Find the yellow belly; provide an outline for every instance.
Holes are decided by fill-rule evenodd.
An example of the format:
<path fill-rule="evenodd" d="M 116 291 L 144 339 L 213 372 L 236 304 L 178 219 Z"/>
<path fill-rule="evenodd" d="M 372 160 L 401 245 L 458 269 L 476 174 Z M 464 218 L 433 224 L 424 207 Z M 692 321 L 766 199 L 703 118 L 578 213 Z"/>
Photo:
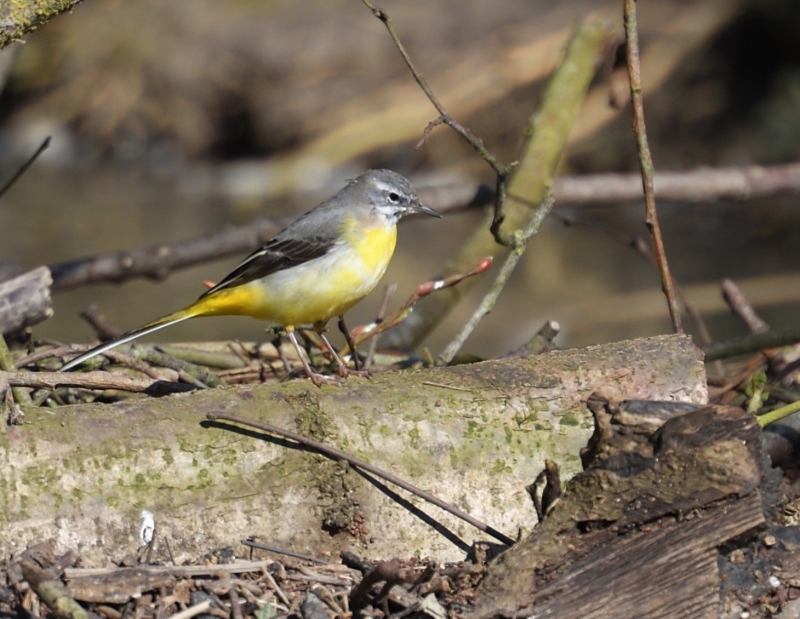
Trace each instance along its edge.
<path fill-rule="evenodd" d="M 293 326 L 327 322 L 330 318 L 343 314 L 364 297 L 377 285 L 385 272 L 395 248 L 396 238 L 396 226 L 381 225 L 367 229 L 357 229 L 352 219 L 345 222 L 342 228 L 342 241 L 333 247 L 325 256 L 243 285 L 221 290 L 213 295 L 201 299 L 188 310 L 195 310 L 197 315 L 245 315 L 284 326 Z"/>

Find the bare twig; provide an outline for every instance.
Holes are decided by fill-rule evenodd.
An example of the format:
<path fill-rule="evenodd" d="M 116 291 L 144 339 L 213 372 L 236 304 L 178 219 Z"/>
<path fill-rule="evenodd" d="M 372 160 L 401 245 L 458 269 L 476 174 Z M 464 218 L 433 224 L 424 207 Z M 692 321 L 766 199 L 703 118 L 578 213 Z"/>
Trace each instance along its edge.
<path fill-rule="evenodd" d="M 723 297 L 734 312 L 752 333 L 765 333 L 769 330 L 769 326 L 757 313 L 755 309 L 752 305 L 746 298 L 741 290 L 732 279 L 724 279 L 722 283 L 722 289 Z"/>
<path fill-rule="evenodd" d="M 490 290 L 485 296 L 480 305 L 459 333 L 445 349 L 440 356 L 440 362 L 446 365 L 450 363 L 479 323 L 493 308 L 502 290 L 505 286 L 524 252 L 530 239 L 538 230 L 541 224 L 552 209 L 554 202 L 552 194 L 548 192 L 526 227 L 522 230 L 517 230 L 514 234 L 514 244 Z"/>
<path fill-rule="evenodd" d="M 51 265 L 54 290 L 66 290 L 89 284 L 105 282 L 119 282 L 138 277 L 160 280 L 165 278 L 174 270 L 256 249 L 282 227 L 271 219 L 260 219 L 246 226 L 231 227 L 219 232 L 169 245 L 159 244 L 144 248 L 106 254 Z"/>
<path fill-rule="evenodd" d="M 421 299 L 436 291 L 449 288 L 468 278 L 484 272 L 492 265 L 492 257 L 487 257 L 482 260 L 473 268 L 463 273 L 453 274 L 443 279 L 429 281 L 422 284 L 416 290 L 397 311 L 393 313 L 390 317 L 360 328 L 353 336 L 354 340 L 357 345 L 368 339 L 381 334 L 401 324 L 411 313 L 415 304 Z"/>
<path fill-rule="evenodd" d="M 600 233 L 632 248 L 655 268 L 659 268 L 658 261 L 645 240 L 638 236 L 630 237 L 623 233 L 569 217 L 555 211 L 551 216 L 562 222 L 565 226 L 580 227 Z M 678 297 L 697 328 L 701 341 L 705 344 L 710 344 L 713 340 L 702 316 L 690 301 L 679 284 L 673 279 L 673 286 Z M 641 190 L 641 176 L 636 174 L 635 178 Z"/>
<path fill-rule="evenodd" d="M 268 424 L 225 413 L 208 413 L 207 418 L 211 421 L 227 421 L 255 428 L 271 434 L 275 434 L 316 450 L 332 458 L 346 461 L 352 466 L 358 467 L 406 490 L 452 514 L 507 545 L 513 545 L 513 540 L 500 532 L 444 501 L 412 485 L 398 477 L 347 453 L 314 440 L 303 435 Z"/>
<path fill-rule="evenodd" d="M 103 372 L 72 373 L 68 372 L 15 372 L 1 371 L 0 376 L 0 382 L 5 382 L 12 386 L 52 389 L 60 387 L 74 387 L 90 389 L 116 389 L 133 392 L 143 392 L 153 387 L 157 380 L 149 379 L 134 378 Z"/>
<path fill-rule="evenodd" d="M 584 99 L 593 75 L 598 57 L 605 48 L 609 31 L 606 25 L 593 20 L 586 20 L 578 26 L 567 47 L 564 59 L 548 82 L 538 110 L 531 118 L 525 133 L 531 136 L 520 157 L 520 163 L 510 181 L 509 194 L 519 195 L 535 205 L 540 202 L 551 183 L 560 160 L 567 137 Z M 384 344 L 391 347 L 408 349 L 416 347 L 468 291 L 472 287 L 468 284 L 431 295 L 420 302 L 413 314 L 401 327 L 387 334 Z M 460 248 L 444 267 L 444 276 L 465 270 L 487 255 L 499 257 L 507 252 L 490 232 L 491 221 L 486 221 Z M 504 209 L 504 229 L 510 231 L 525 228 L 533 215 L 531 207 L 510 200 Z"/>
<path fill-rule="evenodd" d="M 296 552 L 286 549 L 258 542 L 248 539 L 244 539 L 239 542 L 246 546 L 259 549 L 308 561 L 323 565 L 327 565 L 329 562 L 312 556 Z"/>
<path fill-rule="evenodd" d="M 390 300 L 397 288 L 397 284 L 393 283 L 387 286 L 377 315 L 375 323 L 379 324 L 384 321 Z M 373 362 L 376 353 L 379 340 L 378 338 L 372 338 L 364 365 L 365 369 L 369 369 Z"/>
<path fill-rule="evenodd" d="M 705 354 L 706 361 L 725 358 L 758 352 L 766 349 L 793 344 L 800 342 L 800 329 L 794 328 L 779 331 L 775 330 L 756 334 L 749 334 L 741 337 L 714 343 L 701 348 Z"/>
<path fill-rule="evenodd" d="M 643 103 L 639 55 L 638 32 L 636 13 L 636 0 L 624 0 L 624 16 L 626 39 L 626 57 L 630 81 L 634 132 L 636 136 L 640 162 L 646 210 L 645 222 L 652 235 L 656 256 L 661 271 L 662 285 L 667 301 L 674 332 L 682 333 L 681 317 L 658 221 L 654 191 L 653 176 L 654 167 L 647 139 Z"/>
<path fill-rule="evenodd" d="M 102 312 L 96 304 L 91 304 L 80 312 L 81 317 L 89 323 L 102 341 L 112 340 L 121 336 L 123 331 L 110 322 L 106 316 Z"/>
<path fill-rule="evenodd" d="M 170 616 L 169 619 L 191 619 L 191 618 L 206 612 L 211 608 L 211 600 L 206 600 L 187 608 Z"/>
<path fill-rule="evenodd" d="M 383 9 L 375 7 L 370 0 L 361 0 L 385 26 L 397 48 L 417 83 L 439 113 L 439 117 L 431 122 L 425 129 L 418 147 L 427 141 L 428 136 L 434 127 L 440 124 L 446 124 L 458 133 L 478 154 L 492 168 L 496 175 L 496 186 L 494 216 L 491 230 L 497 242 L 506 246 L 510 245 L 511 239 L 503 235 L 500 229 L 500 225 L 504 219 L 503 210 L 506 183 L 510 174 L 514 170 L 514 165 L 505 165 L 500 163 L 488 150 L 481 139 L 474 135 L 471 130 L 453 118 L 447 111 L 427 83 L 425 79 L 417 69 L 395 31 L 389 14 Z"/>
<path fill-rule="evenodd" d="M 0 190 L 0 197 L 2 197 L 25 173 L 38 158 L 49 146 L 51 139 L 49 135 L 42 143 L 34 153 L 19 169 Z"/>
<path fill-rule="evenodd" d="M 68 568 L 64 570 L 64 576 L 67 581 L 85 578 L 102 577 L 112 575 L 123 575 L 127 573 L 135 573 L 156 574 L 167 573 L 179 577 L 190 577 L 210 575 L 216 572 L 237 573 L 259 572 L 262 567 L 268 567 L 274 560 L 252 561 L 238 561 L 234 563 L 206 565 L 168 566 L 138 566 L 134 568 L 121 568 L 117 567 L 105 568 Z"/>
<path fill-rule="evenodd" d="M 496 159 L 485 147 L 482 141 L 478 138 L 466 127 L 457 121 L 449 114 L 427 83 L 425 79 L 417 69 L 395 31 L 389 14 L 383 9 L 377 7 L 369 0 L 361 0 L 385 26 L 397 48 L 417 83 L 441 116 L 430 123 L 426 129 L 425 138 L 432 128 L 439 124 L 446 124 L 452 128 L 473 147 L 476 151 L 492 168 L 499 177 L 507 177 L 512 168 L 499 163 Z"/>

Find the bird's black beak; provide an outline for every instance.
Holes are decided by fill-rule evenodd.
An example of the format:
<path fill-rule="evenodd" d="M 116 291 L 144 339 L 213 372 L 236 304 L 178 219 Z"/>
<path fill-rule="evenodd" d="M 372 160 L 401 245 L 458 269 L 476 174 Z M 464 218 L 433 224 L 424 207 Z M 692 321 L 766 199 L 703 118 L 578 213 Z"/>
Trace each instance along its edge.
<path fill-rule="evenodd" d="M 412 212 L 417 212 L 422 213 L 438 218 L 442 218 L 442 215 L 435 210 L 421 203 L 417 202 L 412 208 Z"/>

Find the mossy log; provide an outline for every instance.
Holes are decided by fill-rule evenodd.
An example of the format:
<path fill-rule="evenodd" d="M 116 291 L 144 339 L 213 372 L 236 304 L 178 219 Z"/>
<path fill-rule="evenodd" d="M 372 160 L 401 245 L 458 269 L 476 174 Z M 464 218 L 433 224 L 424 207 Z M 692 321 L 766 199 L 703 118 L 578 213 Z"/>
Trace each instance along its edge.
<path fill-rule="evenodd" d="M 137 549 L 141 510 L 155 514 L 157 545 L 152 558 L 166 561 L 165 536 L 176 559 L 249 537 L 319 556 L 348 549 L 378 557 L 428 555 L 443 560 L 461 558 L 465 546 L 484 536 L 469 526 L 412 497 L 410 502 L 451 530 L 449 540 L 393 500 L 357 471 L 284 440 L 205 419 L 208 413 L 237 414 L 305 434 L 380 466 L 451 503 L 512 537 L 536 524 L 526 487 L 542 468 L 545 459 L 557 461 L 567 476 L 580 470 L 579 452 L 592 432 L 593 422 L 584 402 L 595 390 L 615 399 L 634 398 L 706 403 L 706 389 L 702 355 L 687 336 L 662 336 L 607 345 L 447 368 L 382 373 L 371 379 L 349 379 L 344 386 L 316 388 L 304 379 L 270 386 L 215 389 L 155 399 L 136 399 L 111 405 L 93 404 L 49 409 L 25 408 L 25 425 L 6 427 L 0 439 L 0 554 L 16 553 L 32 541 L 53 537 L 60 547 L 76 549 L 89 563 L 120 557 Z"/>

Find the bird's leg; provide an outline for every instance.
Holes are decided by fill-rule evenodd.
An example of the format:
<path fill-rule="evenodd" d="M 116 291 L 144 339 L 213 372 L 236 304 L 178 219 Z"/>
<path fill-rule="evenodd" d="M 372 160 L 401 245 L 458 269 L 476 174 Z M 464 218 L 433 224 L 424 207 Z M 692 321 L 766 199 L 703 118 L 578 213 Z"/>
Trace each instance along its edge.
<path fill-rule="evenodd" d="M 275 331 L 273 339 L 270 341 L 276 350 L 280 360 L 281 360 L 288 375 L 292 373 L 293 369 L 282 348 L 282 340 L 281 335 L 279 331 Z"/>
<path fill-rule="evenodd" d="M 304 353 L 297 340 L 294 328 L 290 327 L 286 327 L 287 336 L 295 348 L 308 378 L 319 388 L 323 383 L 332 384 L 338 384 L 337 380 L 332 377 L 322 375 L 312 369 L 305 357 Z"/>
<path fill-rule="evenodd" d="M 313 326 L 315 330 L 323 341 L 337 364 L 338 368 L 338 372 L 341 377 L 346 378 L 351 375 L 362 376 L 369 376 L 369 373 L 361 370 L 350 370 L 338 354 L 324 333 L 325 327 L 324 323 L 318 323 Z"/>
<path fill-rule="evenodd" d="M 344 315 L 340 315 L 338 318 L 338 326 L 347 343 L 352 355 L 355 368 L 358 372 L 362 370 L 361 361 L 359 358 L 353 338 L 345 322 Z"/>

